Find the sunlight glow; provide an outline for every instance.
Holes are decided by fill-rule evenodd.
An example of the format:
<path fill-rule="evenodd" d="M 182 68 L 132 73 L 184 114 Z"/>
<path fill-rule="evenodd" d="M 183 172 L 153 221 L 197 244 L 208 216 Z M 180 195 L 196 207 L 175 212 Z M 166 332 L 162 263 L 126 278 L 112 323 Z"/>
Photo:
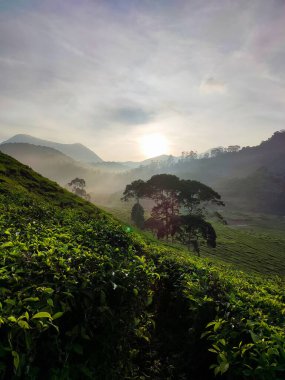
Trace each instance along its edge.
<path fill-rule="evenodd" d="M 156 134 L 151 134 L 143 136 L 140 141 L 140 143 L 141 149 L 146 158 L 149 158 L 158 156 L 164 154 L 166 154 L 168 150 L 168 142 L 166 138 L 162 135 L 158 133 L 154 133 Z"/>

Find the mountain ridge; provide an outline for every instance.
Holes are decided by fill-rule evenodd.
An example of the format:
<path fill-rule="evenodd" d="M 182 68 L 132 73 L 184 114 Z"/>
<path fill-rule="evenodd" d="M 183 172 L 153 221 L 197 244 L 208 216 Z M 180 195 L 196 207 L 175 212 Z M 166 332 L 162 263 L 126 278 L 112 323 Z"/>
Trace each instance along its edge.
<path fill-rule="evenodd" d="M 92 163 L 103 162 L 103 160 L 95 153 L 90 149 L 80 143 L 69 144 L 65 144 L 37 138 L 27 134 L 17 134 L 7 140 L 2 142 L 0 145 L 11 143 L 27 143 L 39 146 L 44 146 L 56 149 L 57 150 L 74 159 L 74 160 L 86 163 Z"/>

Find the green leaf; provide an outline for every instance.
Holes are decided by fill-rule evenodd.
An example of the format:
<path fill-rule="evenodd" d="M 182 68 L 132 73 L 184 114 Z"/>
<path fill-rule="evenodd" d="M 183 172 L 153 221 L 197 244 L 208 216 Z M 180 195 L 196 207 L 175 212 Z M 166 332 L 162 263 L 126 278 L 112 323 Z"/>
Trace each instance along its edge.
<path fill-rule="evenodd" d="M 150 295 L 147 297 L 146 306 L 150 306 L 153 300 L 153 299 L 152 295 Z"/>
<path fill-rule="evenodd" d="M 48 305 L 53 307 L 54 305 L 53 301 L 50 297 L 48 300 L 47 298 L 47 303 Z"/>
<path fill-rule="evenodd" d="M 20 320 L 19 322 L 18 320 L 18 325 L 22 328 L 28 330 L 26 329 L 30 329 L 30 327 L 28 323 L 26 321 Z"/>
<path fill-rule="evenodd" d="M 11 316 L 7 318 L 10 322 L 17 322 L 17 319 L 13 316 Z"/>
<path fill-rule="evenodd" d="M 36 313 L 32 318 L 32 319 L 47 318 L 52 319 L 51 315 L 47 312 L 38 312 L 40 313 Z"/>
<path fill-rule="evenodd" d="M 227 362 L 223 362 L 220 364 L 220 368 L 221 374 L 225 373 L 229 368 L 229 363 Z"/>
<path fill-rule="evenodd" d="M 39 297 L 30 297 L 23 299 L 23 302 L 35 302 L 39 301 Z"/>
<path fill-rule="evenodd" d="M 13 246 L 13 242 L 10 241 L 10 242 L 3 243 L 1 246 L 1 248 L 13 247 L 11 246 Z"/>
<path fill-rule="evenodd" d="M 258 337 L 254 332 L 250 330 L 251 331 L 249 331 L 253 342 L 256 343 L 258 341 Z"/>
<path fill-rule="evenodd" d="M 37 290 L 47 294 L 52 294 L 54 291 L 52 288 L 48 287 L 38 287 Z"/>
<path fill-rule="evenodd" d="M 17 371 L 17 370 L 19 366 L 20 360 L 19 355 L 16 351 L 12 351 L 13 361 L 14 367 L 16 371 Z"/>
<path fill-rule="evenodd" d="M 218 375 L 220 371 L 220 367 L 218 366 L 214 369 L 214 373 L 216 377 Z"/>
<path fill-rule="evenodd" d="M 61 317 L 64 313 L 65 312 L 59 312 L 55 313 L 52 317 L 53 320 L 55 320 Z"/>

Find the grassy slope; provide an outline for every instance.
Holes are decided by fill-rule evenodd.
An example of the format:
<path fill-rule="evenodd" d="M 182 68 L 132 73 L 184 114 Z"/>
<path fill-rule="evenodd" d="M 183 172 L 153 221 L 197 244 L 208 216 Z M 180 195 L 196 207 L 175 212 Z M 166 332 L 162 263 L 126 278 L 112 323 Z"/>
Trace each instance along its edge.
<path fill-rule="evenodd" d="M 229 225 L 224 225 L 214 221 L 213 224 L 217 233 L 217 248 L 213 249 L 202 246 L 201 251 L 201 256 L 233 265 L 237 269 L 259 273 L 278 275 L 285 276 L 285 219 L 280 217 L 267 215 L 249 213 L 231 212 L 225 209 L 223 213 Z M 131 223 L 130 216 L 132 206 L 131 202 L 125 203 L 116 201 L 109 207 L 101 206 L 107 211 L 113 214 L 126 223 Z M 146 233 L 145 237 L 150 238 L 152 234 Z"/>
<path fill-rule="evenodd" d="M 65 190 L 56 183 L 51 181 L 32 170 L 28 166 L 21 164 L 16 160 L 9 156 L 0 152 L 0 178 L 1 188 L 0 190 L 2 194 L 24 195 L 30 198 L 41 201 L 42 200 L 54 205 L 54 206 L 67 207 L 84 208 L 85 211 L 91 213 L 98 212 L 97 206 L 92 206 L 80 198 Z"/>
<path fill-rule="evenodd" d="M 181 379 L 185 378 L 214 379 L 210 364 L 217 373 L 226 373 L 229 379 L 253 378 L 258 379 L 281 379 L 285 370 L 284 303 L 284 289 L 281 279 L 272 279 L 233 271 L 228 266 L 197 258 L 180 247 L 171 247 L 145 238 L 137 234 L 124 232 L 125 227 L 92 205 L 74 196 L 5 155 L 0 154 L 0 195 L 1 199 L 0 270 L 0 378 L 93 379 Z M 206 332 L 206 338 L 200 339 L 201 334 Z"/>
<path fill-rule="evenodd" d="M 285 276 L 285 240 L 284 235 L 280 237 L 279 233 L 274 231 L 262 232 L 256 229 L 241 229 L 238 227 L 226 226 L 219 224 L 215 224 L 215 228 L 218 236 L 217 248 L 213 250 L 206 248 L 203 249 L 203 255 L 207 257 L 216 258 L 232 264 L 241 269 L 270 274 L 277 274 Z"/>

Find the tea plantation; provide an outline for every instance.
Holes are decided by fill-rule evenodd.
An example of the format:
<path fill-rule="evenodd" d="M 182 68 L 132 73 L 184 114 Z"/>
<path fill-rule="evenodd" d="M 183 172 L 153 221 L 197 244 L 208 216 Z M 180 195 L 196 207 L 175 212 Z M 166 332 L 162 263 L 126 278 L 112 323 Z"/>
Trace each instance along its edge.
<path fill-rule="evenodd" d="M 135 379 L 238 379 L 285 379 L 285 298 L 283 278 L 235 271 L 225 264 L 198 258 L 181 248 L 169 247 L 154 241 L 147 240 L 93 205 L 69 193 L 8 156 L 0 154 L 0 379 L 93 379 L 98 380 Z"/>

